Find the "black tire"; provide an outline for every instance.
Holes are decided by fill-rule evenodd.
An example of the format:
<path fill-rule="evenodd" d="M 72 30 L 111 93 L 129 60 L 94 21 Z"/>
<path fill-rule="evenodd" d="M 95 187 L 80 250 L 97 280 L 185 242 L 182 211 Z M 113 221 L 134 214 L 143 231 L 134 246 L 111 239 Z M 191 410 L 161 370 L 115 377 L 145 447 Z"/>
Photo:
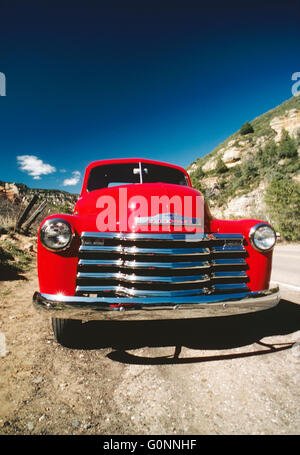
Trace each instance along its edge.
<path fill-rule="evenodd" d="M 65 319 L 57 318 L 52 318 L 52 326 L 55 338 L 58 343 L 64 346 L 68 346 L 70 347 L 75 344 L 78 339 L 79 332 L 82 325 L 80 320 Z"/>

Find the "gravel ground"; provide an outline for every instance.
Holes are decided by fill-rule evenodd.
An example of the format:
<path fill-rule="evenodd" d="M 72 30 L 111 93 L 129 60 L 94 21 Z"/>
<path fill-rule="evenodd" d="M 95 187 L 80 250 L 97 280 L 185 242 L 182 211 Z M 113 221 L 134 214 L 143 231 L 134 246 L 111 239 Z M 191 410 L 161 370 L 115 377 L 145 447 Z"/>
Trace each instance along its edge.
<path fill-rule="evenodd" d="M 38 289 L 37 275 L 32 271 L 24 280 L 0 282 L 0 305 L 1 311 L 0 334 L 0 435 L 93 435 L 238 435 L 251 434 L 292 435 L 300 433 L 299 387 L 300 383 L 300 302 L 299 293 L 284 292 L 282 301 L 274 309 L 248 315 L 180 321 L 112 322 L 90 322 L 82 325 L 77 343 L 68 348 L 58 345 L 54 339 L 50 323 L 35 312 L 31 302 L 33 292 Z"/>

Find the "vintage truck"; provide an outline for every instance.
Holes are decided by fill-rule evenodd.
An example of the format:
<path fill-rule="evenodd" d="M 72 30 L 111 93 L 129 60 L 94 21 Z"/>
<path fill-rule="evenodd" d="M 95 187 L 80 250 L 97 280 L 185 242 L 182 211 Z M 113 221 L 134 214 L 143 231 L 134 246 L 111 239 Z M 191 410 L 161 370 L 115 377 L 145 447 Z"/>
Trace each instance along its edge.
<path fill-rule="evenodd" d="M 42 222 L 38 234 L 38 264 L 39 292 L 35 292 L 33 299 L 34 305 L 42 314 L 50 316 L 56 340 L 63 344 L 67 334 L 79 321 L 116 319 L 121 320 L 138 320 L 211 317 L 253 312 L 274 307 L 279 301 L 279 288 L 269 289 L 273 250 L 276 240 L 276 233 L 268 223 L 257 219 L 223 220 L 212 217 L 207 203 L 199 192 L 192 187 L 189 174 L 179 166 L 146 159 L 118 159 L 92 162 L 86 169 L 81 193 L 72 215 L 64 214 L 51 215 Z"/>

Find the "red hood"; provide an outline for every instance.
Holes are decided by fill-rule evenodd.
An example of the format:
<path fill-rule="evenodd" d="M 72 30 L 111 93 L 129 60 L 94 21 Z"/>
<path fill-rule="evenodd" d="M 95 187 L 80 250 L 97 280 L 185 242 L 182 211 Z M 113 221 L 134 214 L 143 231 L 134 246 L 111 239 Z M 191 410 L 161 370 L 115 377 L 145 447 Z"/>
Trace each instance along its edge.
<path fill-rule="evenodd" d="M 117 231 L 130 232 L 137 231 L 141 232 L 141 226 L 137 227 L 137 218 L 140 219 L 138 222 L 142 223 L 145 217 L 154 217 L 161 214 L 172 214 L 177 215 L 177 219 L 182 215 L 188 218 L 199 218 L 207 224 L 210 220 L 210 216 L 206 206 L 201 211 L 195 207 L 203 202 L 203 197 L 198 191 L 190 187 L 161 183 L 150 183 L 148 184 L 135 184 L 112 187 L 94 191 L 79 198 L 74 210 L 74 217 L 75 227 L 78 233 L 85 231 L 102 231 L 99 221 L 103 221 L 109 210 L 113 221 L 115 220 L 115 228 L 108 230 Z M 175 230 L 172 224 L 166 231 L 166 227 L 156 226 L 159 232 L 163 232 L 178 231 L 178 225 Z M 142 232 L 151 231 L 152 222 L 150 222 L 147 229 L 143 225 Z M 183 225 L 181 231 L 186 231 Z M 124 227 L 124 219 L 126 223 Z M 105 222 L 108 222 L 106 217 Z"/>

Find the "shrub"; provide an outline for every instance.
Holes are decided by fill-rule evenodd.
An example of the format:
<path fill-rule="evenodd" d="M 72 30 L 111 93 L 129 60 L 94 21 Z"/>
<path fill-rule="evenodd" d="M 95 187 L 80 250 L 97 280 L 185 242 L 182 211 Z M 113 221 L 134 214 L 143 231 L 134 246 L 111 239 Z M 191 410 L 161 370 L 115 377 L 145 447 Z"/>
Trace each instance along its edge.
<path fill-rule="evenodd" d="M 265 199 L 273 225 L 281 234 L 284 239 L 290 241 L 295 241 L 300 239 L 300 185 L 292 179 L 287 176 L 276 176 L 271 181 L 266 191 Z"/>
<path fill-rule="evenodd" d="M 243 124 L 240 130 L 240 134 L 243 135 L 249 134 L 250 133 L 254 133 L 254 129 L 252 125 L 247 121 L 245 124 Z"/>
<path fill-rule="evenodd" d="M 218 174 L 222 174 L 228 171 L 228 169 L 225 164 L 221 158 L 220 156 L 217 161 L 216 167 L 215 169 L 215 173 Z"/>
<path fill-rule="evenodd" d="M 259 150 L 257 154 L 257 159 L 259 163 L 261 169 L 273 167 L 274 165 L 278 163 L 279 158 L 278 147 L 274 141 L 275 140 L 272 140 L 262 149 Z"/>
<path fill-rule="evenodd" d="M 298 157 L 297 147 L 297 143 L 296 140 L 292 139 L 289 134 L 286 130 L 283 130 L 281 139 L 278 150 L 279 158 L 294 158 Z"/>

